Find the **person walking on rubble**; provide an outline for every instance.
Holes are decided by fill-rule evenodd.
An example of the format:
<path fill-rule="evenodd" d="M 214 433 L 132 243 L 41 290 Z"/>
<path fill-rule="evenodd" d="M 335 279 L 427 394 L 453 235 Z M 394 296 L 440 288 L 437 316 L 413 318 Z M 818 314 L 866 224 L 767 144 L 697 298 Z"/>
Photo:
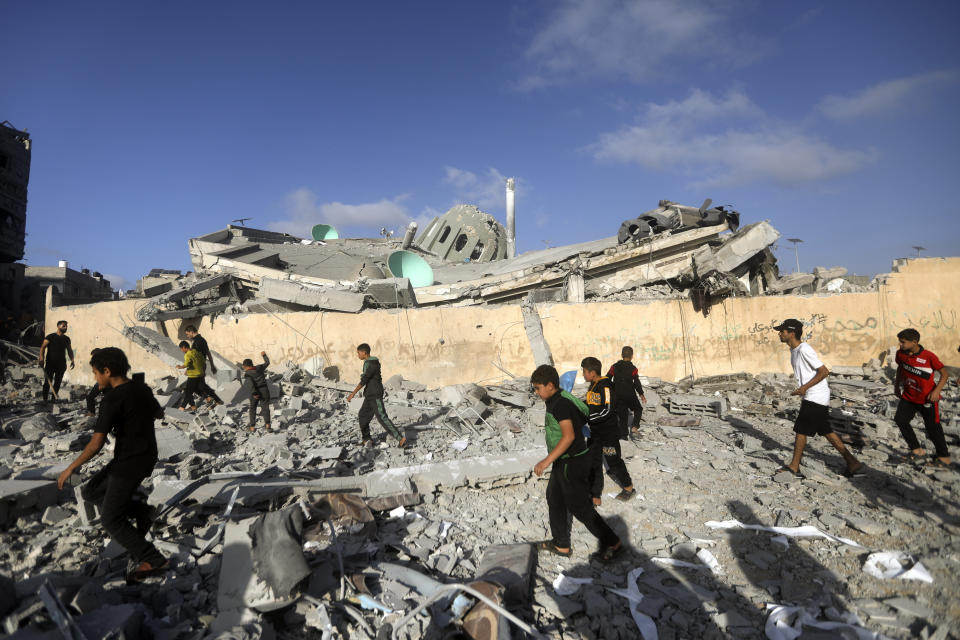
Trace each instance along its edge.
<path fill-rule="evenodd" d="M 789 346 L 791 363 L 798 386 L 790 395 L 802 396 L 800 409 L 794 425 L 795 439 L 792 461 L 782 469 L 802 478 L 799 470 L 800 462 L 808 437 L 817 434 L 823 435 L 845 460 L 847 466 L 841 474 L 849 478 L 862 474 L 864 465 L 853 456 L 829 425 L 829 410 L 830 390 L 826 379 L 830 372 L 818 357 L 815 351 L 808 343 L 801 341 L 803 329 L 802 323 L 796 319 L 788 319 L 773 329 L 778 331 L 780 341 Z"/>
<path fill-rule="evenodd" d="M 66 335 L 68 328 L 68 321 L 62 320 L 57 322 L 57 331 L 46 336 L 41 346 L 38 362 L 43 369 L 45 378 L 42 390 L 43 402 L 47 401 L 49 391 L 52 385 L 54 399 L 57 400 L 66 366 L 66 354 L 70 359 L 70 368 L 73 369 L 75 364 L 70 338 Z"/>
<path fill-rule="evenodd" d="M 631 346 L 624 346 L 621 351 L 622 359 L 611 366 L 607 374 L 613 383 L 616 411 L 619 427 L 619 439 L 627 440 L 631 432 L 635 435 L 639 435 L 639 424 L 643 411 L 642 403 L 647 402 L 639 376 L 638 369 L 632 364 L 633 350 Z M 628 427 L 627 421 L 628 411 L 633 413 L 632 427 Z"/>
<path fill-rule="evenodd" d="M 363 363 L 363 367 L 360 381 L 353 391 L 346 397 L 348 404 L 360 390 L 364 387 L 364 401 L 358 413 L 361 435 L 361 446 L 370 446 L 372 442 L 369 425 L 374 415 L 385 430 L 398 440 L 398 446 L 402 448 L 406 445 L 407 439 L 394 424 L 388 416 L 383 402 L 384 390 L 381 373 L 381 365 L 379 359 L 371 355 L 371 347 L 366 343 L 362 343 L 357 348 L 357 356 Z"/>
<path fill-rule="evenodd" d="M 254 432 L 255 430 L 257 408 L 259 403 L 261 409 L 261 413 L 265 423 L 265 427 L 267 431 L 271 430 L 270 408 L 269 404 L 271 399 L 265 371 L 271 362 L 263 350 L 261 354 L 263 360 L 262 364 L 254 366 L 252 359 L 243 360 L 242 365 L 244 372 L 244 386 L 250 394 L 249 415 L 249 431 Z"/>
<path fill-rule="evenodd" d="M 935 454 L 927 464 L 949 468 L 951 461 L 940 419 L 939 404 L 942 390 L 949 378 L 943 364 L 935 354 L 920 345 L 920 333 L 912 328 L 901 330 L 897 335 L 900 347 L 896 354 L 897 370 L 895 381 L 895 393 L 900 398 L 894 420 L 910 450 L 907 458 L 911 461 L 922 461 L 926 453 L 919 441 L 910 423 L 918 412 L 922 417 L 927 436 L 935 445 Z M 934 372 L 939 372 L 939 381 L 934 383 Z"/>
<path fill-rule="evenodd" d="M 205 363 L 209 364 L 209 369 L 211 373 L 216 374 L 217 370 L 208 344 L 204 337 L 200 335 L 197 329 L 194 325 L 187 325 L 184 329 L 184 333 L 191 342 L 193 348 L 197 350 L 204 359 Z"/>
<path fill-rule="evenodd" d="M 103 398 L 98 419 L 91 439 L 82 452 L 58 477 L 58 486 L 61 490 L 71 476 L 101 451 L 108 434 L 112 434 L 115 442 L 113 459 L 82 486 L 81 493 L 84 499 L 98 504 L 104 531 L 127 551 L 133 563 L 126 577 L 130 584 L 165 571 L 168 561 L 145 536 L 152 523 L 152 509 L 144 502 L 136 501 L 132 498 L 143 480 L 151 474 L 158 457 L 154 423 L 163 413 L 150 388 L 143 382 L 127 378 L 130 366 L 126 356 L 120 348 L 106 347 L 93 354 L 90 361 L 92 372 L 100 388 L 111 390 Z"/>
<path fill-rule="evenodd" d="M 205 368 L 205 358 L 186 341 L 181 341 L 178 346 L 184 354 L 184 364 L 175 368 L 186 369 L 187 381 L 183 389 L 183 397 L 179 406 L 193 411 L 197 408 L 194 402 L 194 394 L 205 396 L 207 401 L 219 404 L 223 403 L 217 394 L 206 383 L 204 378 Z"/>
<path fill-rule="evenodd" d="M 585 401 L 589 411 L 587 422 L 591 433 L 588 445 L 594 460 L 591 475 L 591 494 L 594 504 L 598 506 L 602 503 L 602 493 L 604 481 L 604 461 L 609 470 L 609 474 L 622 489 L 616 497 L 619 501 L 627 501 L 635 495 L 633 484 L 621 455 L 618 420 L 615 410 L 614 386 L 608 377 L 601 376 L 602 366 L 599 359 L 592 357 L 582 359 L 581 365 L 583 377 L 591 385 L 586 394 Z"/>
<path fill-rule="evenodd" d="M 569 393 L 560 389 L 559 376 L 555 368 L 549 365 L 540 365 L 531 376 L 531 384 L 545 405 L 545 436 L 548 455 L 534 466 L 534 473 L 539 477 L 551 466 L 551 473 L 546 492 L 552 539 L 537 543 L 537 549 L 565 557 L 572 556 L 570 533 L 571 515 L 581 522 L 599 541 L 599 549 L 590 558 L 604 563 L 612 560 L 623 551 L 622 541 L 597 512 L 591 498 L 590 477 L 593 461 L 582 430 L 590 410 L 583 402 Z"/>

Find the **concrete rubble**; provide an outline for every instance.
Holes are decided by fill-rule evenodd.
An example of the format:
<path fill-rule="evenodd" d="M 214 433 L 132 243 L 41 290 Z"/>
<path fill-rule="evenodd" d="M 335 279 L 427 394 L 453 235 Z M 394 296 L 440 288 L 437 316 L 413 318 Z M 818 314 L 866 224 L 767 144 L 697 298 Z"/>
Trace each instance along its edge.
<path fill-rule="evenodd" d="M 382 238 L 340 238 L 329 225 L 317 225 L 313 239 L 303 239 L 284 233 L 234 226 L 190 239 L 189 250 L 196 272 L 165 278 L 127 294 L 147 298 L 135 313 L 141 322 L 224 314 L 269 313 L 312 310 L 355 313 L 372 308 L 400 308 L 521 302 L 623 300 L 693 296 L 704 310 L 726 297 L 792 293 L 838 293 L 863 290 L 876 284 L 847 276 L 844 268 L 817 268 L 813 274 L 795 273 L 781 277 L 772 249 L 780 234 L 765 220 L 740 227 L 740 214 L 723 206 L 711 208 L 709 199 L 698 209 L 662 199 L 657 208 L 623 222 L 617 236 L 513 255 L 507 251 L 508 233 L 496 219 L 472 205 L 458 205 L 432 221 L 414 241 L 414 224 L 402 241 L 385 232 Z"/>
<path fill-rule="evenodd" d="M 99 527 L 95 508 L 77 502 L 76 482 L 59 491 L 54 479 L 86 442 L 93 426 L 81 402 L 86 390 L 66 383 L 53 409 L 39 404 L 40 370 L 24 365 L 0 389 L 0 622 L 10 638 L 52 638 L 79 628 L 86 637 L 219 638 L 441 638 L 456 632 L 477 639 L 520 637 L 623 639 L 640 637 L 640 624 L 653 624 L 660 638 L 763 638 L 768 617 L 805 629 L 803 637 L 839 637 L 836 625 L 893 638 L 960 638 L 955 579 L 960 548 L 958 470 L 917 467 L 900 461 L 905 449 L 893 421 L 892 370 L 873 360 L 860 367 L 837 367 L 832 378 L 832 426 L 868 467 L 866 475 L 849 481 L 837 473 L 843 462 L 821 438 L 813 441 L 804 457 L 803 478 L 775 472 L 789 456 L 797 401 L 790 375 L 740 373 L 676 381 L 644 379 L 647 402 L 640 436 L 622 445 L 639 496 L 625 504 L 611 498 L 617 490 L 608 479 L 600 512 L 629 544 L 629 552 L 607 566 L 587 560 L 595 542 L 581 524 L 573 524 L 573 558 L 537 555 L 531 543 L 549 537 L 543 481 L 531 473 L 543 454 L 543 407 L 522 377 L 492 386 L 460 385 L 433 390 L 396 376 L 387 380 L 386 406 L 413 444 L 402 451 L 375 429 L 375 447 L 360 448 L 355 410 L 344 403 L 351 386 L 278 362 L 269 374 L 276 393 L 272 432 L 247 432 L 243 399 L 191 414 L 170 409 L 157 431 L 161 457 L 143 492 L 160 515 L 150 534 L 173 568 L 135 588 L 124 584 L 125 558 Z M 869 554 L 887 550 L 930 573 L 931 582 L 870 576 L 863 568 Z M 960 447 L 960 395 L 951 383 L 940 406 L 949 446 Z M 810 526 L 827 536 L 790 538 L 766 530 Z M 177 387 L 172 378 L 154 384 L 157 400 L 168 407 Z M 138 333 L 143 347 L 163 351 L 161 334 Z M 87 477 L 110 458 L 109 449 L 79 475 Z M 236 383 L 229 371 L 213 380 L 221 391 Z M 561 573 L 578 586 L 558 594 Z M 746 528 L 715 528 L 724 521 L 741 522 Z"/>

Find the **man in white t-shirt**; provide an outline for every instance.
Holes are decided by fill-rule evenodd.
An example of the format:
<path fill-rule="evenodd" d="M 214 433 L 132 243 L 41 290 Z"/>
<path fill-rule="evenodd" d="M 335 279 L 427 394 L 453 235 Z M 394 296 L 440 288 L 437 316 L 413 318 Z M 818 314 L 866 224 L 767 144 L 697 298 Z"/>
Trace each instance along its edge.
<path fill-rule="evenodd" d="M 800 477 L 799 466 L 808 436 L 819 434 L 824 436 L 844 458 L 846 465 L 843 475 L 850 478 L 863 473 L 864 465 L 853 456 L 829 425 L 829 410 L 830 390 L 826 379 L 829 374 L 827 367 L 821 362 L 813 348 L 807 343 L 801 341 L 803 329 L 802 323 L 796 319 L 788 319 L 773 329 L 778 330 L 780 341 L 791 348 L 791 363 L 798 386 L 790 395 L 802 396 L 801 406 L 793 429 L 796 434 L 793 457 L 790 463 L 783 468 Z"/>

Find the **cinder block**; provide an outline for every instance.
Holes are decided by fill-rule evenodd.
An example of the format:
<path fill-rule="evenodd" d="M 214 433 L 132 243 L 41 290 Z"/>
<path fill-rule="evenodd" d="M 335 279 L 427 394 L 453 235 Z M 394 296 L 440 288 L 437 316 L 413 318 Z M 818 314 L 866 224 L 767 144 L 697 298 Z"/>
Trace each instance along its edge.
<path fill-rule="evenodd" d="M 672 394 L 669 398 L 669 404 L 668 409 L 670 413 L 679 414 L 689 414 L 714 416 L 722 418 L 726 412 L 726 399 L 721 396 L 705 396 L 693 394 Z"/>

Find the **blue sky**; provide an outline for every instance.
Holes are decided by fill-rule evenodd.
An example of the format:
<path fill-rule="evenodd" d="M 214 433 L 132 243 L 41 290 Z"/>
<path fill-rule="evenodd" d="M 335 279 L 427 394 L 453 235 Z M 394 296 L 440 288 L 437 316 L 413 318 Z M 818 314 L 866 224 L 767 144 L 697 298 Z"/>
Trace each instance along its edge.
<path fill-rule="evenodd" d="M 958 255 L 960 247 L 960 130 L 957 113 L 960 102 L 960 2 L 613 1 L 336 3 L 302 2 L 35 2 L 5 2 L 0 57 L 6 61 L 0 118 L 30 131 L 34 141 L 27 223 L 27 264 L 54 264 L 58 259 L 104 272 L 124 288 L 153 267 L 189 269 L 187 238 L 222 228 L 236 218 L 251 217 L 250 225 L 306 234 L 313 223 L 329 222 L 350 236 L 376 235 L 382 226 L 400 230 L 411 219 L 423 222 L 459 202 L 474 203 L 503 221 L 503 177 L 517 177 L 518 247 L 522 251 L 615 235 L 622 221 L 655 207 L 660 198 L 698 205 L 707 197 L 740 210 L 745 222 L 768 218 L 785 237 L 800 237 L 800 268 L 841 265 L 861 275 L 889 271 L 892 259 L 916 254 L 910 246 L 924 245 L 924 255 Z M 784 271 L 794 270 L 793 248 L 781 241 L 777 253 Z"/>

